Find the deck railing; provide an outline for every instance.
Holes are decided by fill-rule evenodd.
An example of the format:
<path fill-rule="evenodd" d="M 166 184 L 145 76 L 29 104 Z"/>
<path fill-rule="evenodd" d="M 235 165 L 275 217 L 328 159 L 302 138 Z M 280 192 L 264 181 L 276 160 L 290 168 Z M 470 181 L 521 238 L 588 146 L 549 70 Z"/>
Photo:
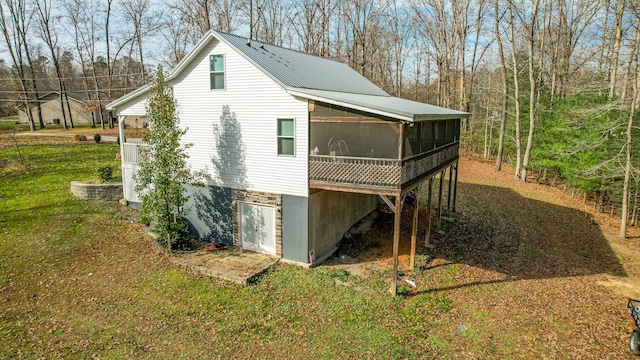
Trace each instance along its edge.
<path fill-rule="evenodd" d="M 123 163 L 128 164 L 138 164 L 139 158 L 139 148 L 147 145 L 143 143 L 123 143 L 122 146 L 122 155 L 121 153 Z"/>
<path fill-rule="evenodd" d="M 351 157 L 319 155 L 310 155 L 309 170 L 309 174 L 310 180 L 332 183 L 347 183 L 357 185 L 363 185 L 382 186 L 386 187 L 398 184 L 401 178 L 401 162 L 398 160 L 373 158 Z"/>
<path fill-rule="evenodd" d="M 403 161 L 402 170 L 402 184 L 404 184 L 447 163 L 459 156 L 459 142 L 454 142 L 420 155 L 408 160 Z"/>
<path fill-rule="evenodd" d="M 390 159 L 317 155 L 309 155 L 309 181 L 343 185 L 371 186 L 398 189 L 404 184 L 449 162 L 457 157 L 459 153 L 459 143 L 455 142 L 403 161 Z"/>

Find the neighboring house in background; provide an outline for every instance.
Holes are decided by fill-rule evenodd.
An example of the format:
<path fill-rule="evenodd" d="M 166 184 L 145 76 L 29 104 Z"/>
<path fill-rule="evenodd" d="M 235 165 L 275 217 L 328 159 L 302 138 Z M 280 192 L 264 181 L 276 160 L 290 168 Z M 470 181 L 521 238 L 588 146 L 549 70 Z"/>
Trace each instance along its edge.
<path fill-rule="evenodd" d="M 61 124 L 63 120 L 60 103 L 60 92 L 50 92 L 30 101 L 30 106 L 36 123 L 38 122 L 36 102 L 40 102 L 43 120 L 45 124 Z M 74 124 L 92 124 L 92 116 L 91 112 L 87 112 L 84 107 L 87 97 L 87 93 L 71 92 L 67 92 L 69 103 Z M 19 108 L 18 113 L 18 119 L 20 123 L 28 123 L 28 116 L 24 108 Z M 66 114 L 69 114 L 65 102 L 64 109 Z M 99 117 L 97 117 L 95 122 L 99 123 Z M 66 121 L 69 121 L 68 116 Z"/>
<path fill-rule="evenodd" d="M 399 207 L 401 197 L 436 175 L 456 166 L 458 159 L 460 120 L 469 114 L 390 96 L 344 63 L 212 30 L 194 48 L 167 77 L 177 101 L 181 128 L 189 128 L 181 140 L 194 145 L 187 150 L 192 170 L 205 170 L 209 177 L 206 189 L 190 188 L 192 212 L 187 216 L 199 236 L 273 254 L 288 260 L 307 264 L 311 253 L 320 261 L 331 255 L 344 234 L 355 223 L 377 208 L 381 198 L 394 209 Z M 107 105 L 107 109 L 120 118 L 144 116 L 149 87 L 143 87 Z M 123 142 L 121 146 L 125 199 L 134 203 L 139 200 L 133 190 L 133 174 L 136 170 L 138 145 Z"/>
<path fill-rule="evenodd" d="M 147 128 L 148 126 L 148 121 L 146 115 L 136 115 L 134 116 L 125 116 L 123 120 L 124 127 L 127 128 L 131 128 L 138 129 Z"/>

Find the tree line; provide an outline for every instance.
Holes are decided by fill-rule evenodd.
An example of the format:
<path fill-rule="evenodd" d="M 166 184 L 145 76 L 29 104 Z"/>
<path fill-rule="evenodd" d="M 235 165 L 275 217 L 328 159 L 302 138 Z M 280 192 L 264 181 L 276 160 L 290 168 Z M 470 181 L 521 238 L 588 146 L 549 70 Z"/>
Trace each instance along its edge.
<path fill-rule="evenodd" d="M 623 218 L 622 235 L 628 219 L 635 223 L 639 180 L 633 140 L 638 131 L 633 122 L 638 113 L 638 45 L 640 41 L 640 4 L 630 0 L 187 0 L 0 0 L 0 27 L 4 40 L 2 50 L 8 60 L 0 65 L 2 113 L 7 116 L 16 107 L 48 91 L 78 91 L 87 93 L 89 109 L 104 115 L 104 104 L 146 83 L 150 71 L 158 62 L 170 68 L 176 65 L 194 44 L 211 28 L 345 62 L 392 95 L 470 112 L 472 116 L 463 123 L 461 145 L 466 154 L 479 154 L 486 161 L 495 161 L 496 171 L 509 162 L 517 179 L 563 183 L 594 200 L 597 207 L 619 212 Z M 38 108 L 29 116 L 32 130 L 43 127 Z M 96 121 L 105 127 L 104 116 L 97 116 Z"/>

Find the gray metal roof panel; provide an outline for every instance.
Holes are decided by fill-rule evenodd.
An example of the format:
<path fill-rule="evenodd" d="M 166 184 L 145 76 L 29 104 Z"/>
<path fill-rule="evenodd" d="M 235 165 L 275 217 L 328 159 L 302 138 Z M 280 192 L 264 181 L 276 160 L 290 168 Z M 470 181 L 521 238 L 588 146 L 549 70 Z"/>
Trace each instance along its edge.
<path fill-rule="evenodd" d="M 290 94 L 306 97 L 320 101 L 324 101 L 338 105 L 356 108 L 381 115 L 393 117 L 408 121 L 422 121 L 464 118 L 468 117 L 469 113 L 449 109 L 432 105 L 390 96 L 381 96 L 318 90 L 288 88 Z"/>
<path fill-rule="evenodd" d="M 212 30 L 213 35 L 220 38 L 243 54 L 252 62 L 266 73 L 271 76 L 285 87 L 312 89 L 374 95 L 388 95 L 387 93 L 344 63 L 333 59 L 316 56 L 293 50 L 273 45 L 265 44 L 255 40 L 250 41 L 246 38 L 218 31 Z"/>

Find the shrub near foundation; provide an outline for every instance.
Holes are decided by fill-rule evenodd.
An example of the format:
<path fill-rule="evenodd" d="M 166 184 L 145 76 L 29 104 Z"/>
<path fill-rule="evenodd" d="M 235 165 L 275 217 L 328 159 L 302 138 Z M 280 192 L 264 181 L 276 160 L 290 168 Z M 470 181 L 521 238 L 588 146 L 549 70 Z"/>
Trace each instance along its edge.
<path fill-rule="evenodd" d="M 102 182 L 107 182 L 112 179 L 113 172 L 113 168 L 110 166 L 101 166 L 96 169 L 96 173 Z"/>

